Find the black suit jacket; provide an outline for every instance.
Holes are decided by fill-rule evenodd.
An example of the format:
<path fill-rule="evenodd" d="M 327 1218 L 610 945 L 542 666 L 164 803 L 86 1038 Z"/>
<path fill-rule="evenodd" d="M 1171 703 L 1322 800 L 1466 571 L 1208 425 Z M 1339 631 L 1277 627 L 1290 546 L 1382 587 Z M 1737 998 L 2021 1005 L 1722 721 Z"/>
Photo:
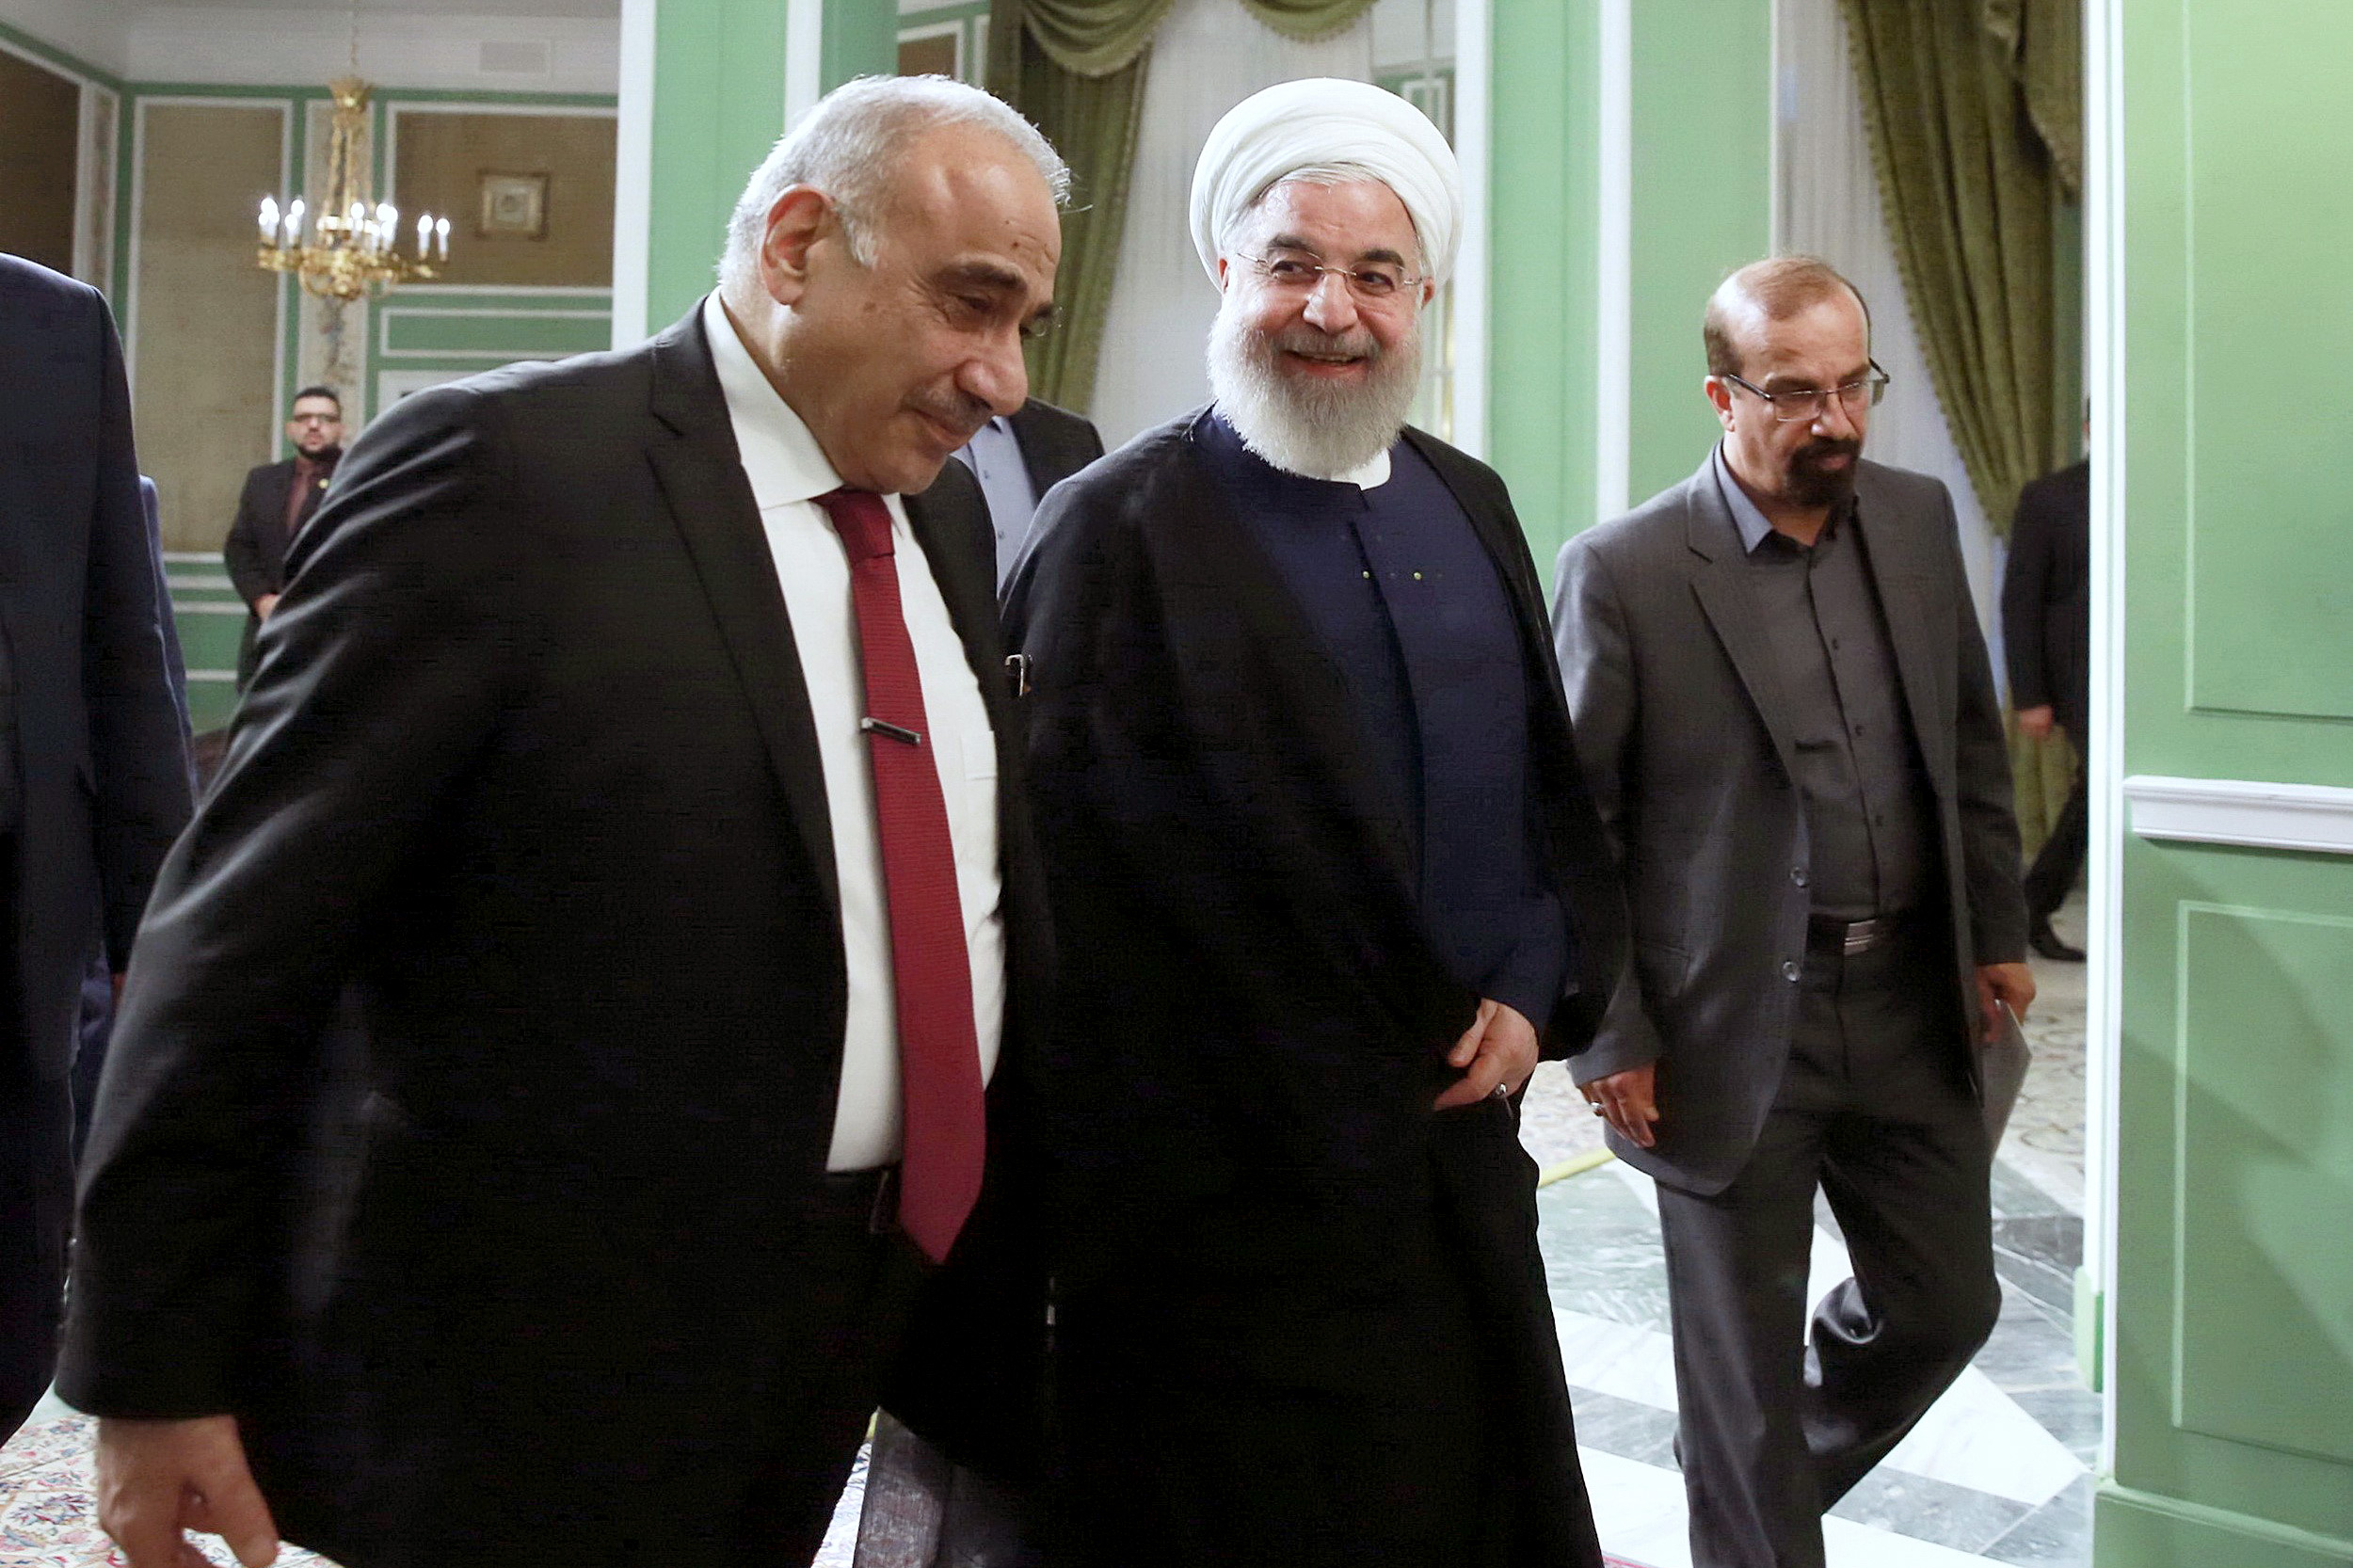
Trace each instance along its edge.
<path fill-rule="evenodd" d="M 155 1416 L 233 1410 L 287 1535 L 347 1561 L 610 1560 L 632 1539 L 677 1564 L 719 1564 L 771 1423 L 762 1400 L 796 1319 L 795 1206 L 823 1179 L 839 1078 L 846 988 L 828 805 L 794 636 L 699 321 L 693 314 L 641 349 L 504 370 L 405 400 L 356 443 L 319 518 L 302 533 L 218 781 L 167 868 L 131 981 L 87 1165 L 62 1390 L 85 1410 Z M 906 508 L 978 679 L 997 736 L 1010 1003 L 1000 1082 L 1019 1073 L 1021 1027 L 1044 983 L 1042 908 L 989 584 L 963 545 L 981 497 L 954 466 Z M 318 1120 L 330 1011 L 349 984 L 368 1043 L 354 1151 L 341 1169 L 296 1173 L 306 1126 Z"/>
<path fill-rule="evenodd" d="M 2058 722 L 2079 751 L 2084 743 L 2089 706 L 2089 464 L 2088 458 L 2030 483 L 2021 491 L 2012 527 L 2002 595 L 2004 637 L 2013 709 L 2053 706 Z"/>
<path fill-rule="evenodd" d="M 1717 485 L 1711 462 L 1625 517 L 1572 538 L 1559 558 L 1555 624 L 1580 756 L 1620 863 L 1633 922 L 1633 955 L 1593 1048 L 1575 1067 L 1580 1082 L 1657 1061 L 1660 1114 L 1655 1148 L 1640 1149 L 1610 1133 L 1612 1150 L 1655 1176 L 1701 1194 L 1720 1191 L 1747 1160 L 1783 1077 L 1793 1030 L 1809 910 L 1809 844 L 1782 680 L 1737 524 Z M 1890 633 L 1903 704 L 1935 801 L 1936 842 L 1926 848 L 1950 929 L 1956 1052 L 1969 1053 L 1967 1023 L 1979 1017 L 1973 967 L 2024 957 L 2025 928 L 2009 760 L 1991 670 L 1961 562 L 1950 497 L 1935 479 L 1863 461 L 1855 484 L 1871 579 Z"/>
<path fill-rule="evenodd" d="M 1022 453 L 1033 492 L 1041 499 L 1056 484 L 1079 472 L 1104 455 L 1104 446 L 1097 429 L 1086 418 L 1032 397 L 1009 421 Z"/>
<path fill-rule="evenodd" d="M 13 256 L 0 255 L 0 701 L 7 701 L 16 754 L 0 759 L 16 775 L 20 802 L 16 930 L 5 936 L 24 1020 L 24 1042 L 0 1042 L 0 1050 L 29 1051 L 31 1069 L 42 1079 L 61 1079 L 71 1064 L 82 977 L 95 943 L 103 942 L 110 967 L 122 968 L 158 867 L 190 810 L 185 730 L 173 693 L 161 568 L 142 507 L 123 364 L 106 303 L 88 286 Z"/>
<path fill-rule="evenodd" d="M 289 491 L 296 477 L 296 460 L 291 458 L 254 467 L 246 476 L 235 518 L 223 545 L 223 556 L 231 580 L 249 610 L 238 654 L 237 676 L 240 688 L 250 680 L 261 619 L 253 608 L 261 597 L 283 592 L 287 578 L 286 562 L 293 532 L 286 524 Z M 328 485 L 324 476 L 316 479 L 299 505 L 295 523 L 296 530 L 317 511 Z"/>

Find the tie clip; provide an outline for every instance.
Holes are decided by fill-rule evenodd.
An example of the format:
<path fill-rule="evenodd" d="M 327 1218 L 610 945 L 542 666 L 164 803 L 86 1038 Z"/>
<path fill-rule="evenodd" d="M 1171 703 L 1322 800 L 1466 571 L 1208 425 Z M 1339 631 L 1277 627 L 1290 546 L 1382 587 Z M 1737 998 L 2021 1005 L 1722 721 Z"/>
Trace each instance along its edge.
<path fill-rule="evenodd" d="M 860 721 L 861 731 L 882 735 L 910 745 L 920 746 L 923 738 L 919 732 L 872 717 L 863 717 Z"/>

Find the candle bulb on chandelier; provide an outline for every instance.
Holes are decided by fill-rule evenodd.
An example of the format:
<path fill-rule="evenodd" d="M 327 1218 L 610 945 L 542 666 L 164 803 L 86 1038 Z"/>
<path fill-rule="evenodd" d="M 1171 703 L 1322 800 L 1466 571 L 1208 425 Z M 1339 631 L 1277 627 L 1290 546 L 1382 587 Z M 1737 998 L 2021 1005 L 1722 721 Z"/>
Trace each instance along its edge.
<path fill-rule="evenodd" d="M 433 218 L 429 213 L 420 216 L 417 222 L 416 259 L 420 262 L 426 261 L 429 242 L 433 232 Z"/>
<path fill-rule="evenodd" d="M 396 250 L 398 229 L 398 210 L 393 204 L 380 202 L 376 209 L 376 237 L 375 248 L 384 253 Z"/>
<path fill-rule="evenodd" d="M 298 245 L 302 237 L 306 205 L 303 199 L 296 197 L 287 209 L 284 220 L 285 244 L 290 247 Z"/>
<path fill-rule="evenodd" d="M 276 243 L 280 226 L 280 215 L 275 197 L 265 196 L 261 200 L 259 212 L 260 243 L 264 247 L 273 247 Z"/>
<path fill-rule="evenodd" d="M 449 248 L 450 221 L 446 216 L 437 219 L 435 227 L 437 243 L 438 259 L 445 264 L 448 260 Z"/>

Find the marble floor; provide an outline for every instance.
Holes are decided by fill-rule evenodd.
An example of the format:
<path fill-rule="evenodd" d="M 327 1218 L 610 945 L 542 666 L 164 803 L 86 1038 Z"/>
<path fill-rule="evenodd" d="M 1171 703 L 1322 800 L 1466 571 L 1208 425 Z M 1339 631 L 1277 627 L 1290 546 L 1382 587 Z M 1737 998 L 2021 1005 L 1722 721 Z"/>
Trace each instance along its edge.
<path fill-rule="evenodd" d="M 2072 1568 L 2089 1562 L 2091 1474 L 2099 1448 L 2100 1401 L 2077 1377 L 2073 1350 L 2073 1276 L 2082 1250 L 2083 968 L 2036 962 L 2041 996 L 2025 1030 L 2037 1054 L 1993 1173 L 1994 1235 L 2005 1300 L 1995 1332 L 1972 1367 L 1888 1460 L 1832 1512 L 1825 1532 L 1831 1568 L 1953 1568 L 1984 1561 Z M 1648 1178 L 1613 1160 L 1578 1171 L 1600 1147 L 1598 1128 L 1559 1066 L 1546 1065 L 1529 1088 L 1522 1137 L 1552 1179 L 1539 1193 L 1540 1227 L 1585 1465 L 1605 1548 L 1627 1568 L 1689 1568 L 1681 1482 L 1672 1453 L 1675 1404 L 1655 1194 Z M 85 1423 L 52 1402 L 0 1454 L 0 1568 L 100 1568 L 112 1560 L 90 1515 Z M 818 1560 L 819 1568 L 851 1568 L 864 1477 L 861 1458 Z M 1835 1223 L 1818 1208 L 1810 1288 L 1817 1297 L 1849 1272 Z M 2079 940 L 2083 927 L 2079 902 L 2057 919 L 2061 933 Z M 206 1540 L 210 1560 L 229 1562 L 217 1541 Z"/>

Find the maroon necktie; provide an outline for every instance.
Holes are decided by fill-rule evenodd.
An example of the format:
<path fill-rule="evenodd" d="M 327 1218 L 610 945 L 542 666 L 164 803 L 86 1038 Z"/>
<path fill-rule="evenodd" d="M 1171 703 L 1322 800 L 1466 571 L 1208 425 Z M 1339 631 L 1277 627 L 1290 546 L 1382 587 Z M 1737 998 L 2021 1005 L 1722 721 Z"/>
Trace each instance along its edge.
<path fill-rule="evenodd" d="M 869 744 L 893 957 L 904 1113 L 900 1224 L 933 1261 L 943 1260 L 975 1203 L 984 1173 L 984 1114 L 967 936 L 933 734 L 927 720 L 917 661 L 903 616 L 888 510 L 876 493 L 841 488 L 817 498 L 840 536 L 848 555 L 866 697 L 865 729 Z"/>

